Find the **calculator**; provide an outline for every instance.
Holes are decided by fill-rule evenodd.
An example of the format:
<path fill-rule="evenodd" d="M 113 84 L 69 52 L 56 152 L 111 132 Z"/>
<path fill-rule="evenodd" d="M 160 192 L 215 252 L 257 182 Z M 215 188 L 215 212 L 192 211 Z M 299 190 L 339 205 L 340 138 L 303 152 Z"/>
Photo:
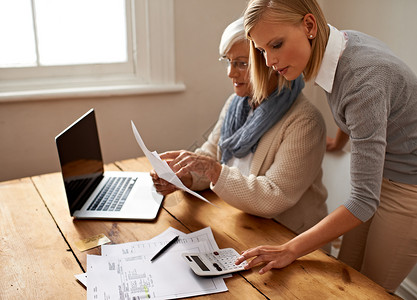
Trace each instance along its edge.
<path fill-rule="evenodd" d="M 244 268 L 247 264 L 246 260 L 239 265 L 235 265 L 235 262 L 240 256 L 236 250 L 232 248 L 225 248 L 210 252 L 190 253 L 183 253 L 182 255 L 189 265 L 194 272 L 195 273 L 200 276 L 211 276 L 222 275 L 240 271 L 245 270 Z"/>

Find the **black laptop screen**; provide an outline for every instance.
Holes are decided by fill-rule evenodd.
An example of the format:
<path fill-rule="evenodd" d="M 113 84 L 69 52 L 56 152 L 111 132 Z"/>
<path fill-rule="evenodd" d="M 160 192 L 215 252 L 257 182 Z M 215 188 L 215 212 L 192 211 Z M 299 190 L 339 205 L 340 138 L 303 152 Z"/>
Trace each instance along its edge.
<path fill-rule="evenodd" d="M 71 214 L 82 206 L 91 193 L 101 180 L 104 170 L 94 110 L 92 109 L 71 125 L 56 137 L 56 141 L 66 193 Z"/>

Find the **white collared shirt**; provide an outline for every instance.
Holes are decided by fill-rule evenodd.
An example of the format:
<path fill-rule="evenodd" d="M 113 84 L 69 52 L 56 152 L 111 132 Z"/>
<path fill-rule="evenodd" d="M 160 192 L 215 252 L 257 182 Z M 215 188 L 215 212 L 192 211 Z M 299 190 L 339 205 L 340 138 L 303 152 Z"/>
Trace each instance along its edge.
<path fill-rule="evenodd" d="M 250 169 L 254 154 L 255 153 L 250 152 L 249 154 L 242 158 L 237 158 L 233 156 L 227 163 L 228 166 L 231 167 L 237 167 L 240 171 L 243 176 L 249 176 L 250 174 Z"/>
<path fill-rule="evenodd" d="M 331 93 L 332 91 L 334 79 L 339 59 L 343 52 L 346 47 L 347 39 L 347 35 L 329 24 L 328 25 L 330 29 L 330 33 L 321 65 L 318 73 L 315 80 L 315 83 L 324 89 L 326 92 Z"/>

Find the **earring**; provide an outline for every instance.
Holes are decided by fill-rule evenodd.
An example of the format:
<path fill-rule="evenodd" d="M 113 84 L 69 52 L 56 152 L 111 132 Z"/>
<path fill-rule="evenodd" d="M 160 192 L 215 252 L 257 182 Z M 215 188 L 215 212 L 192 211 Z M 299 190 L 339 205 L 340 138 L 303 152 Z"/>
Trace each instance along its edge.
<path fill-rule="evenodd" d="M 313 39 L 313 35 L 309 35 L 309 38 L 312 39 Z"/>

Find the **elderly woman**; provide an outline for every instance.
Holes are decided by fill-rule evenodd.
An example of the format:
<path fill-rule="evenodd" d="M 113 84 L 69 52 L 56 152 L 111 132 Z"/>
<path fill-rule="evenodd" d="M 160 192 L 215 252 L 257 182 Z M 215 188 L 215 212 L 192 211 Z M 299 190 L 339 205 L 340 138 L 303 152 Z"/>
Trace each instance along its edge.
<path fill-rule="evenodd" d="M 222 61 L 226 62 L 228 75 L 232 81 L 235 93 L 228 98 L 222 110 L 217 123 L 205 143 L 193 153 L 186 151 L 172 151 L 161 154 L 161 158 L 169 161 L 170 166 L 183 182 L 187 186 L 194 190 L 201 190 L 209 188 L 227 203 L 247 213 L 266 218 L 273 218 L 296 233 L 300 233 L 310 228 L 327 215 L 326 197 L 327 193 L 321 181 L 322 175 L 321 165 L 326 146 L 326 133 L 324 121 L 320 113 L 306 98 L 301 92 L 304 84 L 301 76 L 292 82 L 291 86 L 278 89 L 278 74 L 274 72 L 269 74 L 268 82 L 269 96 L 257 102 L 252 101 L 250 79 L 248 74 L 249 44 L 245 37 L 243 19 L 240 18 L 228 26 L 223 33 L 219 49 Z M 165 195 L 175 191 L 176 187 L 159 178 L 154 172 L 151 173 L 157 191 Z"/>

